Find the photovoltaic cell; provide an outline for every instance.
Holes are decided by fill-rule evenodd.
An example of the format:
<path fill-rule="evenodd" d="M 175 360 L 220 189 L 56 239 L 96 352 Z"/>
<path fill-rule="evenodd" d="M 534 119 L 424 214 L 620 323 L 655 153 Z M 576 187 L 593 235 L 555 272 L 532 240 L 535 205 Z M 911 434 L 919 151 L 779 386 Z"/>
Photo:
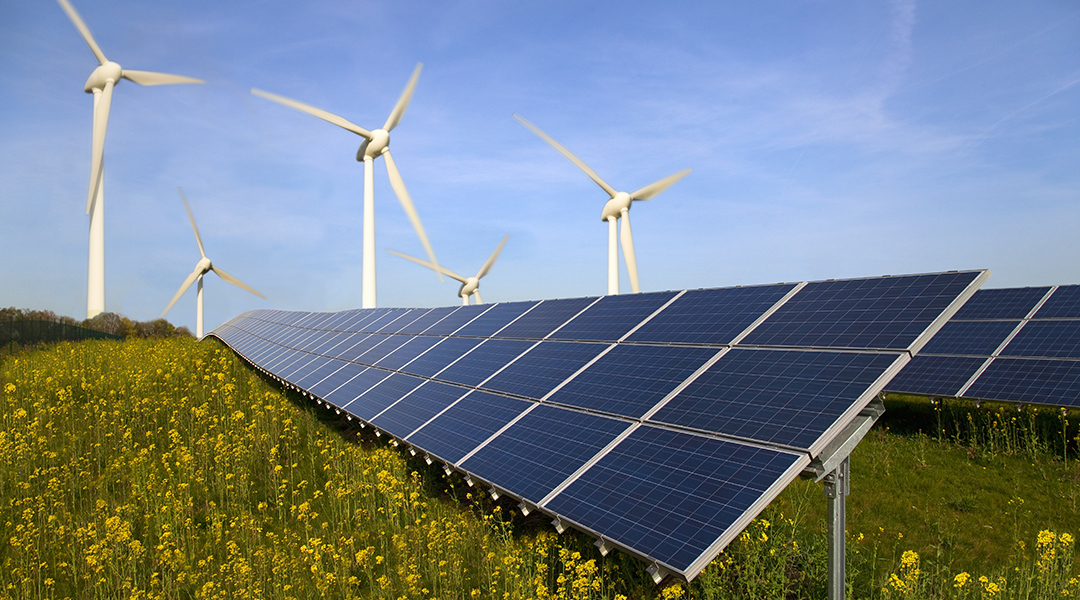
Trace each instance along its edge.
<path fill-rule="evenodd" d="M 1050 289 L 1049 287 L 1030 287 L 1022 288 L 979 289 L 964 305 L 951 320 L 1006 319 L 1018 320 L 1024 318 Z"/>
<path fill-rule="evenodd" d="M 645 426 L 639 428 L 566 489 L 547 503 L 546 508 L 606 537 L 649 556 L 660 557 L 670 566 L 685 572 L 700 557 L 787 473 L 792 479 L 808 460 L 806 456 Z"/>
<path fill-rule="evenodd" d="M 607 347 L 603 344 L 589 343 L 551 342 L 540 342 L 527 353 L 484 384 L 483 388 L 537 399 L 541 398 L 582 367 Z"/>
<path fill-rule="evenodd" d="M 391 324 L 399 318 L 408 309 L 378 309 L 379 316 L 364 323 L 361 330 L 371 333 L 379 332 L 386 333 L 392 333 L 397 330 Z M 389 328 L 385 331 L 384 332 L 384 328 Z"/>
<path fill-rule="evenodd" d="M 550 492 L 630 426 L 629 422 L 570 411 L 551 406 L 539 405 L 464 462 L 461 468 L 509 492 L 524 498 L 542 499 Z"/>
<path fill-rule="evenodd" d="M 327 400 L 344 409 L 348 407 L 355 399 L 390 375 L 389 371 L 373 368 L 364 368 L 359 370 L 355 376 L 335 390 L 323 396 Z"/>
<path fill-rule="evenodd" d="M 442 341 L 422 355 L 401 368 L 404 372 L 425 377 L 432 377 L 450 364 L 481 343 L 483 340 L 475 338 L 435 338 Z"/>
<path fill-rule="evenodd" d="M 488 339 L 454 363 L 436 375 L 437 379 L 470 386 L 476 386 L 485 380 L 535 343 L 530 341 L 516 340 Z"/>
<path fill-rule="evenodd" d="M 341 361 L 341 367 L 336 371 L 330 374 L 324 379 L 311 385 L 308 390 L 317 396 L 326 398 L 329 393 L 337 389 L 355 376 L 361 371 L 365 369 L 365 367 L 351 363 Z"/>
<path fill-rule="evenodd" d="M 596 298 L 578 298 L 573 299 L 547 300 L 540 302 L 536 307 L 524 314 L 515 321 L 498 332 L 494 337 L 511 338 L 541 339 L 568 321 L 596 300 Z"/>
<path fill-rule="evenodd" d="M 455 335 L 463 336 L 490 337 L 539 302 L 517 302 L 515 303 L 503 303 L 494 305 L 456 332 Z"/>
<path fill-rule="evenodd" d="M 561 403 L 586 409 L 637 418 L 642 416 L 719 351 L 713 348 L 631 345 L 618 345 L 570 382 L 548 398 L 548 402 Z"/>
<path fill-rule="evenodd" d="M 864 394 L 880 376 L 899 359 L 893 354 L 823 352 L 810 351 L 734 349 L 728 352 L 652 417 L 653 421 L 809 450 L 825 431 Z"/>
<path fill-rule="evenodd" d="M 966 392 L 965 397 L 1004 401 L 1031 402 L 1059 406 L 1080 407 L 1080 361 L 1062 360 L 996 358 Z"/>
<path fill-rule="evenodd" d="M 384 368 L 399 370 L 406 364 L 441 341 L 443 338 L 428 336 L 421 336 L 419 337 L 412 337 L 405 343 L 375 364 L 378 366 Z"/>
<path fill-rule="evenodd" d="M 1014 356 L 1056 358 L 1080 358 L 1080 320 L 1074 321 L 1037 321 L 1033 320 L 1028 322 L 1010 342 L 1001 353 L 1002 356 Z"/>
<path fill-rule="evenodd" d="M 616 341 L 620 339 L 635 326 L 668 302 L 678 292 L 661 292 L 624 295 L 605 296 L 591 306 L 583 313 L 552 334 L 549 339 L 593 341 Z"/>
<path fill-rule="evenodd" d="M 1046 302 L 1036 313 L 1033 318 L 1038 319 L 1055 319 L 1080 318 L 1080 285 L 1058 286 Z"/>
<path fill-rule="evenodd" d="M 932 356 L 919 353 L 888 383 L 887 388 L 893 392 L 950 397 L 955 396 L 966 382 L 973 376 L 987 359 L 982 357 L 946 356 Z"/>
<path fill-rule="evenodd" d="M 748 345 L 817 347 L 905 349 L 981 274 L 976 272 L 817 282 L 808 284 L 741 342 Z"/>
<path fill-rule="evenodd" d="M 471 305 L 467 306 L 461 306 L 433 325 L 424 331 L 424 335 L 448 335 L 452 334 L 471 321 L 492 308 L 492 305 Z"/>
<path fill-rule="evenodd" d="M 432 381 L 428 382 L 416 389 L 373 419 L 372 424 L 400 438 L 405 438 L 441 411 L 467 393 L 469 389 Z"/>
<path fill-rule="evenodd" d="M 660 313 L 628 337 L 626 341 L 697 344 L 728 344 L 793 288 L 790 284 L 688 291 L 677 299 Z"/>
<path fill-rule="evenodd" d="M 426 450 L 432 454 L 452 463 L 456 462 L 530 406 L 529 402 L 482 392 L 473 392 L 463 398 L 440 415 L 407 438 L 407 441 Z"/>
<path fill-rule="evenodd" d="M 1019 324 L 1019 320 L 1003 320 L 999 321 L 951 321 L 945 324 L 923 348 L 919 354 L 973 355 L 978 356 L 990 356 Z"/>
<path fill-rule="evenodd" d="M 310 370 L 306 375 L 295 379 L 296 385 L 305 389 L 309 389 L 315 384 L 339 369 L 347 363 L 333 359 L 323 358 L 318 367 Z"/>
<path fill-rule="evenodd" d="M 362 394 L 348 405 L 348 411 L 359 418 L 368 421 L 405 395 L 421 385 L 425 380 L 398 373 L 394 373 L 385 378 L 379 383 Z"/>
<path fill-rule="evenodd" d="M 423 333 L 425 330 L 439 322 L 458 309 L 460 307 L 441 307 L 432 309 L 409 324 L 401 329 L 399 333 L 413 335 Z"/>
<path fill-rule="evenodd" d="M 388 335 L 375 334 L 384 339 L 381 342 L 375 345 L 355 359 L 358 363 L 373 365 L 378 362 L 403 345 L 412 337 L 408 336 Z"/>

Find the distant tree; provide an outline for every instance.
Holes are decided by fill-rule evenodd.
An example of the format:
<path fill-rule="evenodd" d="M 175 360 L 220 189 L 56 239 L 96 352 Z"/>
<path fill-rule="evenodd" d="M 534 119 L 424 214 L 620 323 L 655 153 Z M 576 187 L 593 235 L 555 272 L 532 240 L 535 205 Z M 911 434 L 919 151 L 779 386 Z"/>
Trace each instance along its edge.
<path fill-rule="evenodd" d="M 125 335 L 123 323 L 124 317 L 115 313 L 109 312 L 103 312 L 89 319 L 82 321 L 81 326 L 98 331 L 121 336 Z"/>
<path fill-rule="evenodd" d="M 174 331 L 174 337 L 194 337 L 194 334 L 185 326 L 179 326 Z"/>

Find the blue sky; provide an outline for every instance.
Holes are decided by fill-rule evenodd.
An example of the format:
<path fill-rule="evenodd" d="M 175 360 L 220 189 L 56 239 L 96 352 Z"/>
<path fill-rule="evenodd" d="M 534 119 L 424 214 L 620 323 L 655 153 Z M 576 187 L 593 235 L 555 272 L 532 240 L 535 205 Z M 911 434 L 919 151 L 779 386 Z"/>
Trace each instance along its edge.
<path fill-rule="evenodd" d="M 474 273 L 506 233 L 511 239 L 481 289 L 487 302 L 603 294 L 606 289 L 606 225 L 599 220 L 606 195 L 576 168 L 510 117 L 519 112 L 573 151 L 615 187 L 631 191 L 689 166 L 694 173 L 631 212 L 642 287 L 646 291 L 978 268 L 991 268 L 990 287 L 1080 283 L 1080 6 L 1073 2 L 710 2 L 654 3 L 354 2 L 73 0 L 107 56 L 125 67 L 206 78 L 207 85 L 142 87 L 125 80 L 116 89 L 106 145 L 106 309 L 141 320 L 156 318 L 200 257 L 175 187 L 184 187 L 214 263 L 267 295 L 263 301 L 210 275 L 205 286 L 208 330 L 250 308 L 337 310 L 359 307 L 362 167 L 354 158 L 360 137 L 250 94 L 253 86 L 316 105 L 370 129 L 382 126 L 417 61 L 425 65 L 411 105 L 390 145 L 441 264 L 466 275 Z M 85 315 L 91 99 L 81 88 L 97 62 L 59 6 L 51 0 L 0 0 L 0 200 L 0 306 L 43 308 L 80 318 Z M 424 254 L 390 187 L 382 161 L 376 161 L 376 188 L 379 306 L 455 305 L 457 285 L 382 250 Z M 169 320 L 195 328 L 193 289 L 169 312 Z"/>

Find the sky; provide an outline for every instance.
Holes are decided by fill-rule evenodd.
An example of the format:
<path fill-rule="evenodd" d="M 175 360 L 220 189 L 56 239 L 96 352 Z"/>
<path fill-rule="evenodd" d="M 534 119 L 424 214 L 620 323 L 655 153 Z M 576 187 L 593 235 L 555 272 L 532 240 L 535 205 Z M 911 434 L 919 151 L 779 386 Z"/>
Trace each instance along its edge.
<path fill-rule="evenodd" d="M 370 129 L 382 126 L 417 63 L 425 64 L 412 103 L 391 137 L 392 152 L 442 265 L 467 276 L 476 272 L 506 233 L 510 241 L 480 288 L 486 302 L 602 295 L 606 292 L 607 226 L 599 218 L 608 196 L 573 165 L 511 117 L 518 112 L 571 150 L 618 190 L 632 191 L 688 167 L 694 172 L 651 201 L 635 203 L 631 215 L 642 290 L 649 291 L 990 268 L 989 288 L 1080 283 L 1080 5 L 1070 1 L 920 3 L 912 1 L 608 2 L 186 0 L 182 2 L 72 0 L 106 56 L 123 67 L 201 77 L 207 84 L 145 87 L 123 80 L 115 90 L 105 149 L 106 309 L 141 321 L 157 318 L 200 257 L 177 190 L 181 186 L 190 200 L 209 258 L 264 295 L 265 301 L 210 274 L 205 283 L 207 331 L 252 308 L 331 312 L 360 307 L 363 166 L 354 159 L 361 137 L 251 94 L 252 86 L 303 101 Z M 89 219 L 84 213 L 89 175 L 92 97 L 82 89 L 97 60 L 54 0 L 0 0 L 0 182 L 0 304 L 85 318 Z M 386 252 L 425 255 L 377 160 L 374 183 L 379 306 L 422 307 L 459 304 L 457 283 Z M 195 286 L 166 315 L 172 323 L 195 329 Z M 630 287 L 620 256 L 622 290 Z"/>

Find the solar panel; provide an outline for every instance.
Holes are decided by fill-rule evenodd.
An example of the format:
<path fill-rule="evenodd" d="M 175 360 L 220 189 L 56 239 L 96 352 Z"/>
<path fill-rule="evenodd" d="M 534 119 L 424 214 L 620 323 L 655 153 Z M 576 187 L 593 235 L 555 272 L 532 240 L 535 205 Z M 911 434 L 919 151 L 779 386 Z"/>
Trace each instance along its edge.
<path fill-rule="evenodd" d="M 985 271 L 931 275 L 685 291 L 429 309 L 367 309 L 338 314 L 250 311 L 212 332 L 255 365 L 421 451 L 539 510 L 649 561 L 657 568 L 691 579 L 807 465 L 834 464 L 821 452 L 850 427 L 888 380 L 986 279 Z M 960 347 L 990 334 L 955 334 L 945 346 Z"/>
<path fill-rule="evenodd" d="M 889 391 L 946 397 L 959 396 L 968 398 L 1066 406 L 1074 402 L 1071 396 L 1073 366 L 1069 362 L 1080 359 L 1080 320 L 1074 320 L 1080 313 L 1080 286 L 1059 286 L 1051 288 L 1011 288 L 979 290 L 923 349 L 923 353 L 938 355 L 933 358 L 920 354 L 888 385 Z M 1011 357 L 1040 360 L 1010 360 Z M 989 365 L 983 373 L 979 371 L 984 364 Z"/>

